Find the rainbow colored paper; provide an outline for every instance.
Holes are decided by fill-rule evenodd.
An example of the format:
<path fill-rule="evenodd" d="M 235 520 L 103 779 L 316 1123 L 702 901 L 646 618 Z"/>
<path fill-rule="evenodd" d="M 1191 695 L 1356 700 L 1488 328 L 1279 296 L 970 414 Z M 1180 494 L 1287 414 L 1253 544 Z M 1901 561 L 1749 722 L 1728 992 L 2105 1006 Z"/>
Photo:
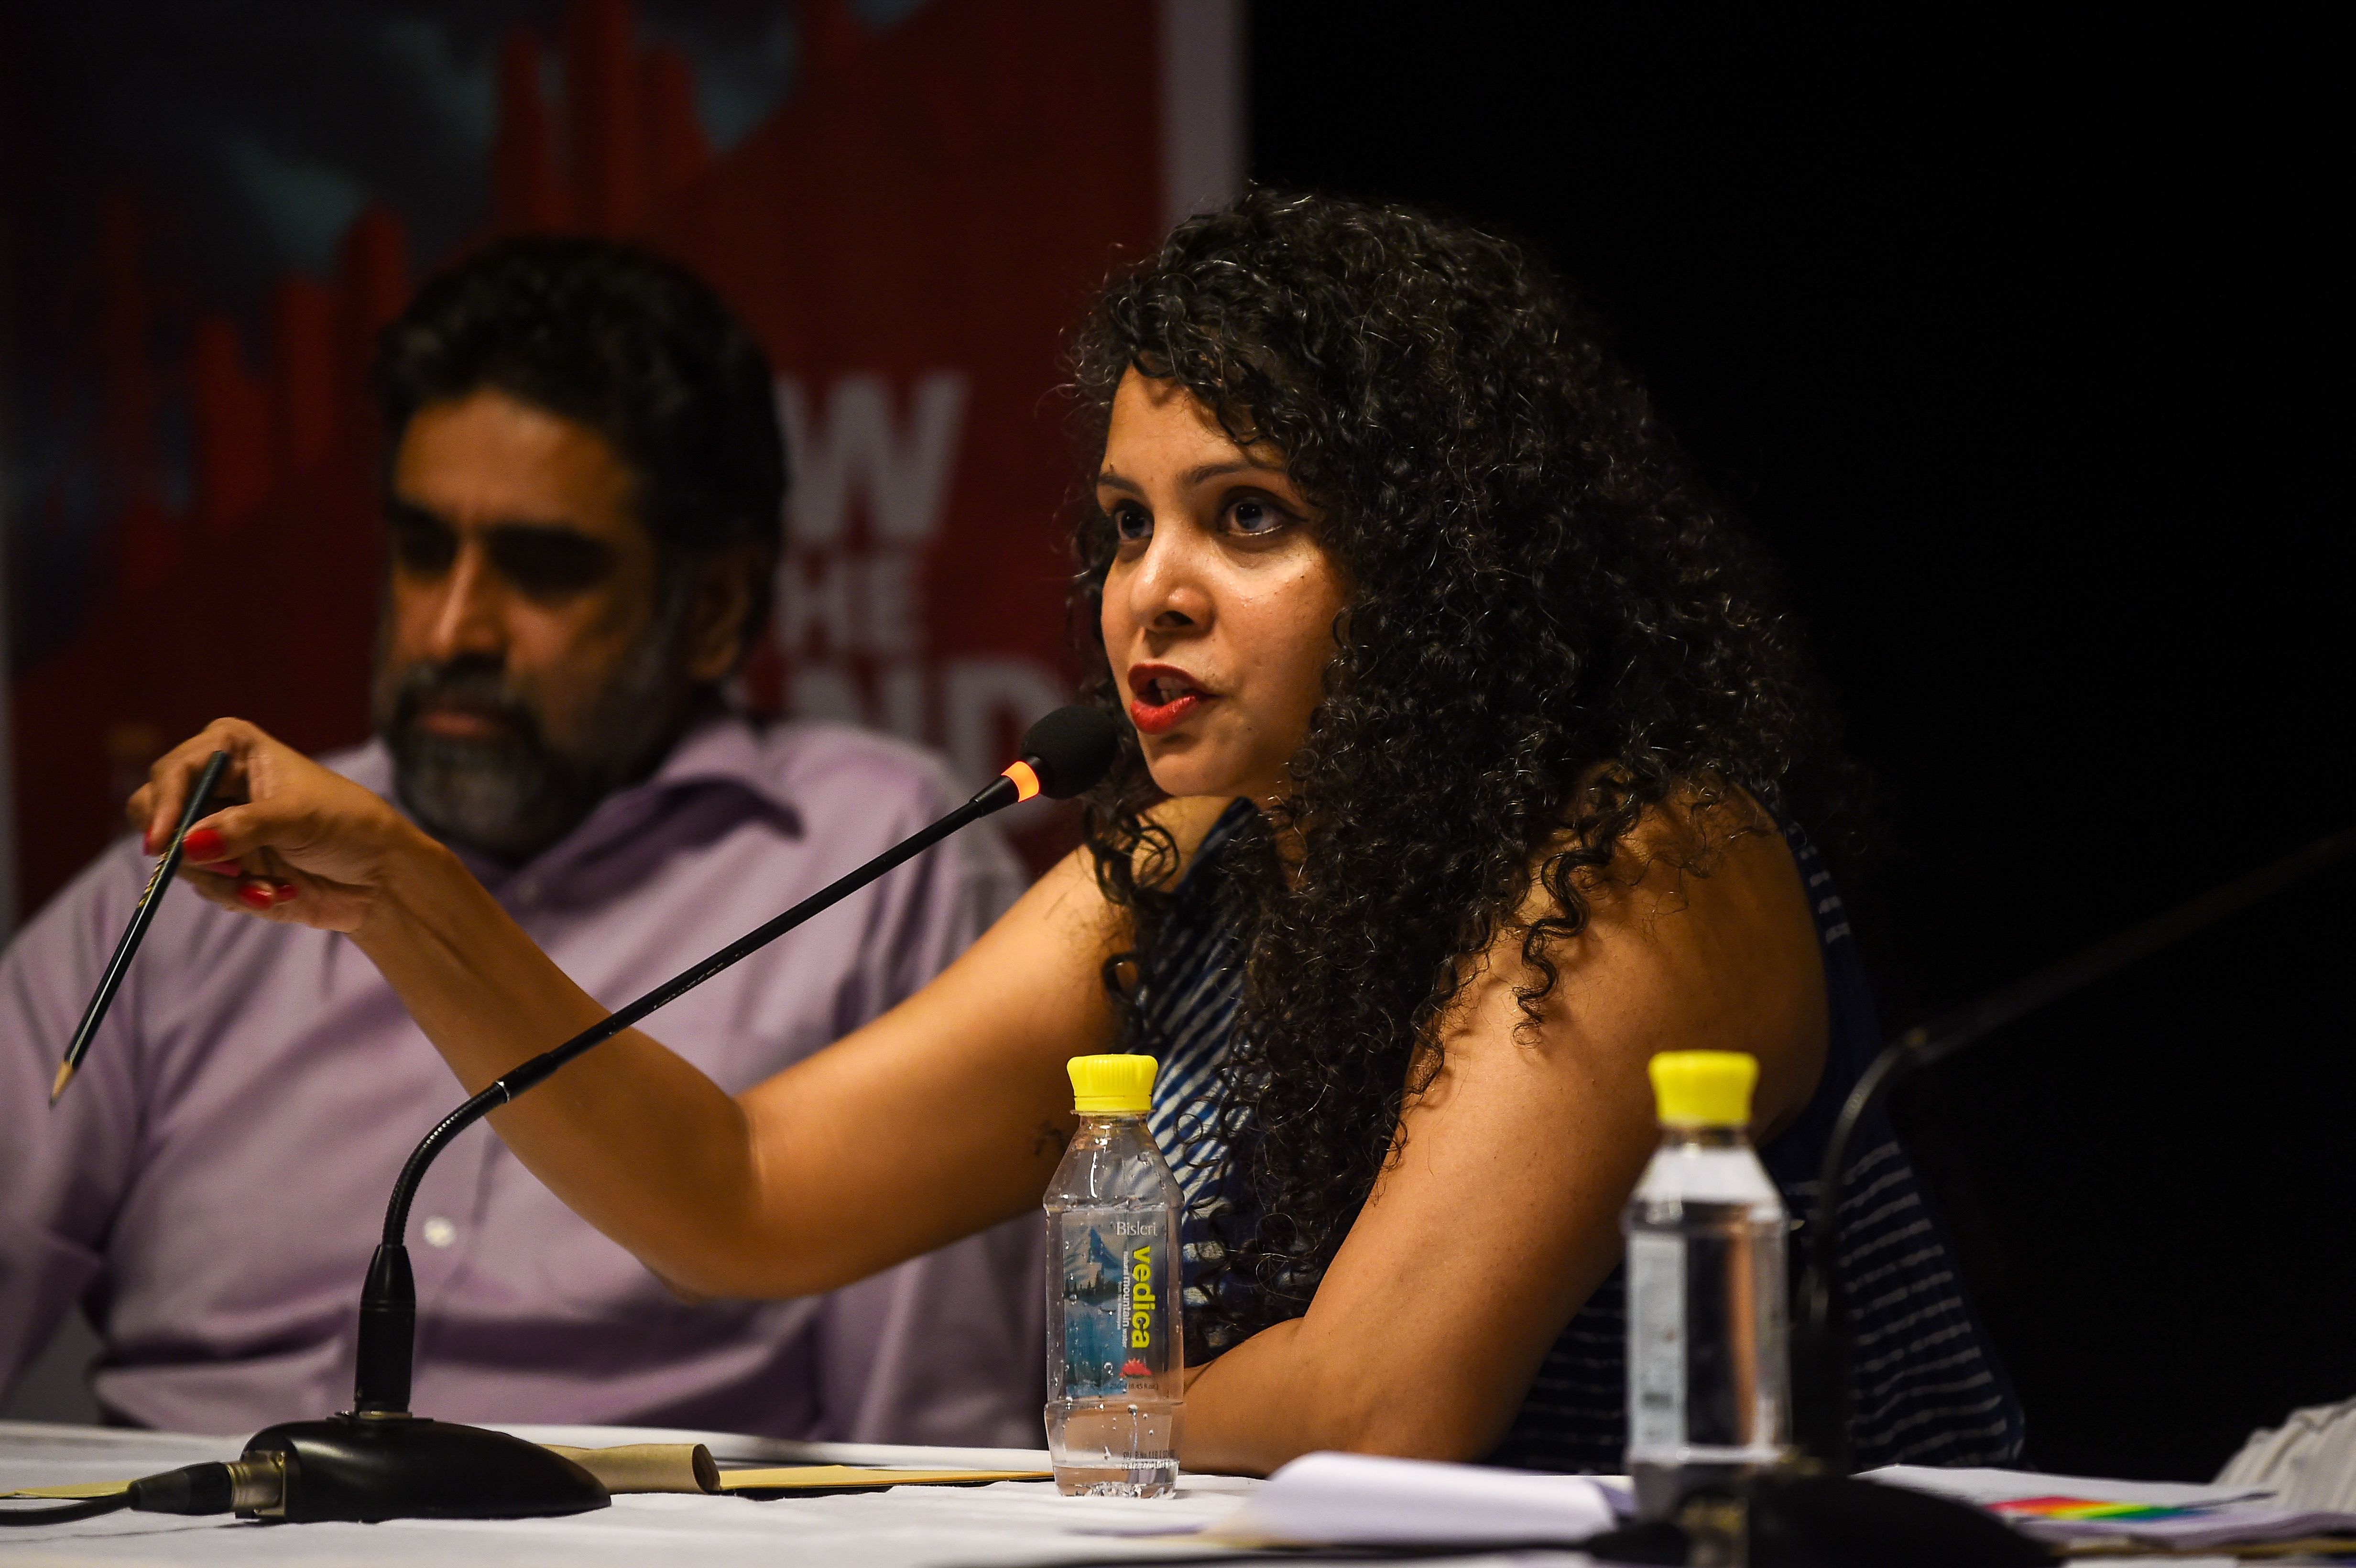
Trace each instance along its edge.
<path fill-rule="evenodd" d="M 2121 1501 L 2104 1501 L 2067 1496 L 2046 1496 L 1994 1502 L 1988 1505 L 1997 1514 L 2022 1519 L 2066 1520 L 2124 1520 L 2145 1521 L 2189 1517 L 2206 1510 L 2197 1507 L 2165 1507 Z"/>

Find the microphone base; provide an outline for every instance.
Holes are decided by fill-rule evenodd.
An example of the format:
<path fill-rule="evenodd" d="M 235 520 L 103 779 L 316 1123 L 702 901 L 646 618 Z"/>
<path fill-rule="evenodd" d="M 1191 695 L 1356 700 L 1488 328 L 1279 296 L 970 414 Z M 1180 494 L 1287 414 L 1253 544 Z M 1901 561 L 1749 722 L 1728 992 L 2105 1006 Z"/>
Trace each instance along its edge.
<path fill-rule="evenodd" d="M 571 1515 L 609 1506 L 609 1492 L 583 1467 L 547 1449 L 502 1433 L 401 1413 L 360 1415 L 346 1413 L 322 1420 L 277 1424 L 252 1436 L 243 1456 L 283 1456 L 285 1489 L 276 1509 L 241 1510 L 242 1516 L 272 1521 L 379 1521 L 396 1519 L 509 1519 Z"/>
<path fill-rule="evenodd" d="M 1844 1476 L 1783 1474 L 1757 1477 L 1744 1491 L 1750 1568 L 2034 1568 L 2058 1561 L 2052 1551 L 1977 1508 L 1947 1499 Z"/>

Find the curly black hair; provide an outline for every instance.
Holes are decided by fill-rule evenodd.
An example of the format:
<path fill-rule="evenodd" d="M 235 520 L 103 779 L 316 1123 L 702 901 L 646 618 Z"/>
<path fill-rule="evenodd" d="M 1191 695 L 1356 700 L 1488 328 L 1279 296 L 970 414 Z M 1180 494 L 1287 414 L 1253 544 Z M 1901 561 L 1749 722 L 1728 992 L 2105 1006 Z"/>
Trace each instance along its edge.
<path fill-rule="evenodd" d="M 1301 1313 L 1391 1153 L 1402 1107 L 1440 1065 L 1430 1029 L 1462 985 L 1461 959 L 1517 932 L 1529 975 L 1518 996 L 1532 1022 L 1557 976 L 1550 951 L 1583 929 L 1585 880 L 1607 868 L 1643 812 L 1677 794 L 1707 802 L 1739 791 L 1821 835 L 1839 832 L 1847 774 L 1835 726 L 1759 555 L 1693 475 L 1636 383 L 1603 352 L 1595 325 L 1533 257 L 1498 237 L 1403 208 L 1258 189 L 1174 230 L 1155 258 L 1108 284 L 1074 342 L 1075 381 L 1087 443 L 1099 454 L 1117 385 L 1128 373 L 1173 380 L 1205 404 L 1240 444 L 1272 443 L 1321 517 L 1316 534 L 1351 584 L 1320 705 L 1290 770 L 1293 794 L 1207 868 L 1245 962 L 1242 1009 L 1215 1113 L 1249 1200 L 1214 1271 L 1210 1299 L 1243 1332 Z M 1127 723 L 1119 763 L 1087 803 L 1084 837 L 1106 894 L 1131 912 L 1136 945 L 1105 970 L 1138 1050 L 1157 1050 L 1135 995 L 1153 983 L 1154 933 L 1170 915 L 1175 847 L 1147 815 L 1161 799 Z M 1078 520 L 1075 615 L 1094 629 L 1117 539 L 1092 507 Z M 1120 718 L 1122 699 L 1098 635 L 1088 699 Z M 1301 826 L 1298 864 L 1280 865 L 1278 839 Z M 1526 918 L 1535 866 L 1548 908 Z"/>
<path fill-rule="evenodd" d="M 596 429 L 629 464 L 637 481 L 637 512 L 668 560 L 677 564 L 750 545 L 760 558 L 744 641 L 747 650 L 766 622 L 783 536 L 782 504 L 788 482 L 787 461 L 776 418 L 770 366 L 762 349 L 712 288 L 679 264 L 631 245 L 590 237 L 534 235 L 498 240 L 432 280 L 380 336 L 369 380 L 384 414 L 391 453 L 419 408 L 488 388 Z"/>

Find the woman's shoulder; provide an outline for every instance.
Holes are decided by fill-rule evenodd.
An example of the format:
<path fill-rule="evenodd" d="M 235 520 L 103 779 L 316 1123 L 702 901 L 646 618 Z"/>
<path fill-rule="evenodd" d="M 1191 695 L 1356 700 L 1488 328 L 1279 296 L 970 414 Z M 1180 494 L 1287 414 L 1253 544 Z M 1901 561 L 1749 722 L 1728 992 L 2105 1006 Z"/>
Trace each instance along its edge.
<path fill-rule="evenodd" d="M 1614 832 L 1565 828 L 1533 869 L 1529 894 L 1517 921 L 1498 931 L 1486 957 L 1492 975 L 1526 986 L 1543 978 L 1527 965 L 1537 953 L 1555 970 L 1544 1010 L 1555 1026 L 1581 1035 L 1599 1029 L 1644 1057 L 1672 1040 L 1708 1041 L 1760 1057 L 1763 1076 L 1758 1098 L 1762 1123 L 1779 1126 L 1807 1103 L 1824 1069 L 1828 1018 L 1826 974 L 1807 889 L 1776 819 L 1755 798 L 1736 787 L 1681 786 L 1621 819 Z"/>
<path fill-rule="evenodd" d="M 1681 784 L 1632 810 L 1577 813 L 1534 865 L 1525 918 L 1563 915 L 1568 893 L 1580 905 L 1582 934 L 1622 929 L 1656 941 L 1687 929 L 1687 940 L 1727 941 L 1746 951 L 1776 950 L 1783 962 L 1774 966 L 1816 969 L 1816 929 L 1795 857 L 1774 816 L 1751 794 L 1732 784 Z"/>
<path fill-rule="evenodd" d="M 1576 789 L 1555 832 L 1531 862 L 1523 919 L 1558 912 L 1568 892 L 1594 915 L 1604 906 L 1631 903 L 1656 909 L 1663 899 L 1682 903 L 1697 880 L 1726 877 L 1738 884 L 1797 884 L 1794 855 L 1777 819 L 1752 794 L 1730 784 L 1676 780 L 1655 798 L 1633 802 L 1619 793 L 1620 784 L 1601 770 L 1593 771 Z"/>

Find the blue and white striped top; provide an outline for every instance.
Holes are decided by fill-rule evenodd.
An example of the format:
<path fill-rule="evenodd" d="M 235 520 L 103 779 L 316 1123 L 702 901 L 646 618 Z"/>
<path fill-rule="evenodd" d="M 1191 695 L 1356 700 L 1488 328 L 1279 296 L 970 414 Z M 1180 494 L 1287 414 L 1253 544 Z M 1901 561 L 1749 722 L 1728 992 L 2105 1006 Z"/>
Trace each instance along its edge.
<path fill-rule="evenodd" d="M 1840 1275 L 1854 1320 L 1850 1429 L 1857 1464 L 2019 1465 L 2023 1450 L 2024 1419 L 2007 1377 L 1976 1316 L 1931 1200 L 1889 1125 L 1869 1124 L 1840 1207 Z M 1210 1221 L 1232 1206 L 1226 1147 L 1215 1136 L 1221 1066 L 1238 1018 L 1243 965 L 1198 875 L 1249 818 L 1250 803 L 1237 801 L 1206 836 L 1160 937 L 1137 1001 L 1141 1021 L 1163 1057 L 1149 1125 L 1188 1198 L 1183 1233 L 1189 1363 L 1199 1364 L 1225 1349 L 1220 1330 L 1200 1321 L 1203 1274 L 1217 1253 Z M 1622 1469 L 1626 1438 L 1624 1279 L 1616 1269 L 1570 1320 L 1548 1353 L 1493 1462 L 1533 1468 L 1612 1473 Z M 1819 1166 L 1840 1106 L 1882 1043 L 1871 995 L 1841 901 L 1818 851 L 1794 828 L 1784 836 L 1812 897 L 1826 974 L 1831 1033 L 1821 1085 L 1798 1120 L 1761 1152 L 1794 1215 L 1813 1215 Z"/>

